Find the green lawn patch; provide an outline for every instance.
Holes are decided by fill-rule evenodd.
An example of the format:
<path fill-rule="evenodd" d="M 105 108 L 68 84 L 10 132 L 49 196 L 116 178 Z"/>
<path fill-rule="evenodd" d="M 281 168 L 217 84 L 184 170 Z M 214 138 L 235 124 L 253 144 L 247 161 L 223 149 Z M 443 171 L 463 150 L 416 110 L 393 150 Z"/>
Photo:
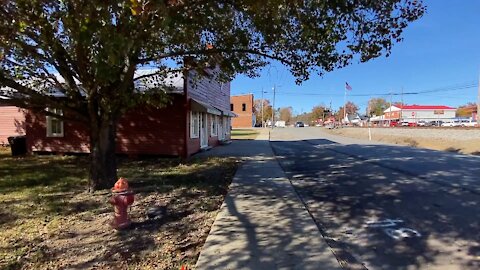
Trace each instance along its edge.
<path fill-rule="evenodd" d="M 254 139 L 258 136 L 260 132 L 258 130 L 250 129 L 233 129 L 231 132 L 231 138 L 234 139 Z"/>
<path fill-rule="evenodd" d="M 119 159 L 118 175 L 127 178 L 136 193 L 135 202 L 130 211 L 134 228 L 123 232 L 116 232 L 108 226 L 112 216 L 112 206 L 107 203 L 111 195 L 108 190 L 91 193 L 86 192 L 88 157 L 61 156 L 41 156 L 11 157 L 8 149 L 0 149 L 0 250 L 0 269 L 59 269 L 63 268 L 134 269 L 180 269 L 182 264 L 193 266 L 226 193 L 237 166 L 237 160 L 223 158 L 193 159 L 185 163 L 178 159 L 149 158 L 143 159 Z M 167 207 L 167 214 L 163 218 L 151 220 L 146 217 L 146 211 L 149 207 L 163 205 Z"/>

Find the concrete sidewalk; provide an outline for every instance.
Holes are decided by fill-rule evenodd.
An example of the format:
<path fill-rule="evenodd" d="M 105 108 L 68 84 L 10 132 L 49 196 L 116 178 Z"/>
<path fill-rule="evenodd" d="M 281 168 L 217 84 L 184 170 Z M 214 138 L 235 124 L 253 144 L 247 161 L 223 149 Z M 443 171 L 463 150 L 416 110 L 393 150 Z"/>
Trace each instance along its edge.
<path fill-rule="evenodd" d="M 235 142 L 216 151 L 223 156 L 244 156 L 244 162 L 235 175 L 228 194 L 213 225 L 196 265 L 196 269 L 336 269 L 341 269 L 336 259 L 320 233 L 316 225 L 295 192 L 275 158 L 269 144 L 268 130 L 263 132 L 255 141 Z M 211 151 L 210 155 L 215 155 L 215 151 Z M 228 149 L 234 150 L 229 153 Z"/>

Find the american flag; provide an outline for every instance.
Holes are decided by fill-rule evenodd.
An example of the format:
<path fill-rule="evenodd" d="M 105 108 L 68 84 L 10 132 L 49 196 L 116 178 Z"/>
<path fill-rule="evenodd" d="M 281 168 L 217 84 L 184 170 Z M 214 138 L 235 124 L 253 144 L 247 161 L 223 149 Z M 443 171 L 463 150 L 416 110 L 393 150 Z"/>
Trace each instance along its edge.
<path fill-rule="evenodd" d="M 346 81 L 345 85 L 345 89 L 351 91 L 352 89 L 352 88 Z"/>

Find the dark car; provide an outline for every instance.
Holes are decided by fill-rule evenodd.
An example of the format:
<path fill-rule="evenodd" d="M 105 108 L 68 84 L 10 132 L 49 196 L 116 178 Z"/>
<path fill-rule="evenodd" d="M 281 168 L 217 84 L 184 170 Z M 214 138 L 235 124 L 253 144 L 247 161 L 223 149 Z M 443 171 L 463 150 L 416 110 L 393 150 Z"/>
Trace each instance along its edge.
<path fill-rule="evenodd" d="M 300 121 L 295 123 L 295 127 L 304 127 L 304 123 Z"/>

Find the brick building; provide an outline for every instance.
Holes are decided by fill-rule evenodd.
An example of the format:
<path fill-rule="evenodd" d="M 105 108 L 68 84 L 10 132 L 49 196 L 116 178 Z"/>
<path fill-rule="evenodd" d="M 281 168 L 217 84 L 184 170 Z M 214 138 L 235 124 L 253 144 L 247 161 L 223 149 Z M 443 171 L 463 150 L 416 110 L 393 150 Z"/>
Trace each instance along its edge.
<path fill-rule="evenodd" d="M 242 95 L 232 96 L 230 99 L 230 110 L 238 116 L 232 119 L 232 128 L 247 128 L 255 126 L 256 119 L 255 115 L 254 106 L 254 98 L 253 94 Z"/>
<path fill-rule="evenodd" d="M 118 123 L 116 141 L 116 152 L 120 154 L 139 155 L 162 155 L 187 157 L 205 148 L 214 147 L 224 140 L 230 139 L 230 126 L 232 114 L 229 107 L 230 91 L 230 83 L 222 83 L 214 80 L 206 79 L 194 80 L 195 73 L 191 71 L 178 77 L 167 83 L 175 87 L 167 93 L 171 96 L 171 103 L 164 108 L 157 108 L 146 106 L 141 106 L 125 113 Z M 26 117 L 27 148 L 32 152 L 83 153 L 89 153 L 89 137 L 88 126 L 81 122 L 56 119 L 52 117 L 29 111 Z M 146 72 L 155 72 L 146 70 L 142 75 Z"/>

